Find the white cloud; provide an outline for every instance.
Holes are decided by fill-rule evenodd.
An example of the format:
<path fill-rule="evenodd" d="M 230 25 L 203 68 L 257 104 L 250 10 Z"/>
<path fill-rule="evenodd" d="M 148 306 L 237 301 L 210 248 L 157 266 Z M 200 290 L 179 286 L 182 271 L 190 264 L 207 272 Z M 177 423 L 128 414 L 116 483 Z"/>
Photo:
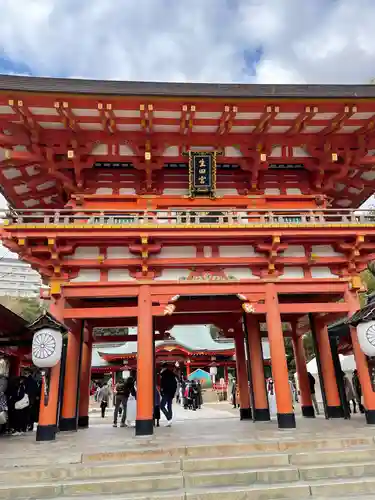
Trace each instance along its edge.
<path fill-rule="evenodd" d="M 115 79 L 234 82 L 251 81 L 270 83 L 330 82 L 334 83 L 367 82 L 375 75 L 375 0 L 225 0 L 79 0 L 0 0 L 0 46 L 10 59 L 28 64 L 34 74 L 44 75 Z M 251 53 L 260 48 L 263 56 L 256 68 L 256 77 L 245 71 L 246 63 L 244 53 Z"/>

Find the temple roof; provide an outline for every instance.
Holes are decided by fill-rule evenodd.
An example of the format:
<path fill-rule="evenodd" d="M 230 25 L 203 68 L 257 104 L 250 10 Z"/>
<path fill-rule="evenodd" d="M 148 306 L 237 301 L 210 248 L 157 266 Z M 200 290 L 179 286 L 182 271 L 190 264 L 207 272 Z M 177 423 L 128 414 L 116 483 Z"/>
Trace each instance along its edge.
<path fill-rule="evenodd" d="M 0 75 L 0 90 L 27 92 L 90 94 L 142 96 L 217 97 L 249 98 L 253 97 L 282 98 L 375 98 L 375 85 L 328 85 L 316 84 L 312 85 L 302 84 L 295 85 L 283 84 L 279 85 L 267 84 L 239 84 L 187 83 L 117 81 L 76 79 Z"/>
<path fill-rule="evenodd" d="M 156 347 L 167 345 L 169 346 L 174 345 L 179 346 L 190 352 L 202 352 L 207 351 L 208 353 L 215 352 L 218 354 L 223 353 L 229 350 L 234 350 L 235 346 L 233 342 L 218 342 L 212 339 L 208 327 L 201 325 L 187 326 L 175 326 L 170 332 L 174 340 L 159 341 L 155 343 Z M 137 342 L 128 342 L 117 347 L 101 348 L 97 351 L 99 356 L 112 355 L 134 355 L 137 351 Z M 270 357 L 268 341 L 262 341 L 264 359 L 269 359 Z"/>

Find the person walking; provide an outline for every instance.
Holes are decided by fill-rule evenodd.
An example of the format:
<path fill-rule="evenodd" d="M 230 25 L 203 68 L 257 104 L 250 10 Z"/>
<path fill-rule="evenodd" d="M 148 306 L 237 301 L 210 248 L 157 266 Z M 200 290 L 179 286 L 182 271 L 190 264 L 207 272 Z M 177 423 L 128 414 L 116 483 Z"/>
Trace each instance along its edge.
<path fill-rule="evenodd" d="M 127 411 L 127 405 L 129 396 L 132 395 L 136 400 L 135 377 L 132 373 L 126 380 L 122 380 L 116 384 L 116 394 L 115 401 L 114 418 L 113 427 L 117 427 L 117 422 L 120 408 L 122 408 L 121 418 L 121 422 L 120 427 L 126 427 Z"/>
<path fill-rule="evenodd" d="M 359 407 L 360 413 L 365 413 L 365 411 L 364 407 L 362 403 L 362 390 L 359 378 L 357 369 L 356 368 L 353 372 L 352 380 L 352 384 L 355 396 L 356 399 Z"/>
<path fill-rule="evenodd" d="M 173 371 L 169 369 L 167 363 L 162 364 L 160 383 L 161 401 L 160 405 L 160 409 L 165 416 L 167 420 L 167 427 L 170 427 L 172 425 L 173 415 L 172 406 L 173 400 L 176 394 L 177 386 L 177 380 L 175 375 Z"/>
<path fill-rule="evenodd" d="M 308 374 L 309 382 L 311 397 L 312 401 L 316 414 L 318 415 L 320 414 L 319 410 L 319 406 L 316 397 L 315 390 L 315 386 L 316 382 L 314 377 L 309 371 Z"/>
<path fill-rule="evenodd" d="M 345 391 L 346 399 L 348 403 L 350 413 L 351 413 L 350 402 L 352 402 L 353 406 L 353 413 L 357 413 L 355 396 L 352 384 L 347 375 L 345 372 L 342 372 Z"/>
<path fill-rule="evenodd" d="M 101 416 L 104 420 L 105 416 L 106 410 L 108 406 L 110 395 L 110 391 L 108 386 L 107 383 L 104 383 L 103 387 L 99 390 L 97 398 L 101 409 Z"/>

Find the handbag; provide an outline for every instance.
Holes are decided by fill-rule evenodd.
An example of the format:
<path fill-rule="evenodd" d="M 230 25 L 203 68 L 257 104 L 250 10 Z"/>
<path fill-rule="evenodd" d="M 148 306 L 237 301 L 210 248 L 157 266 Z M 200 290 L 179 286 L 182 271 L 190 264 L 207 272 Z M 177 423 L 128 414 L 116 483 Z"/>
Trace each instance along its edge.
<path fill-rule="evenodd" d="M 16 402 L 15 405 L 15 409 L 18 410 L 22 410 L 28 407 L 30 403 L 29 400 L 29 398 L 27 394 L 25 394 L 22 399 Z"/>
<path fill-rule="evenodd" d="M 1 411 L 0 414 L 0 425 L 5 425 L 7 423 L 8 417 L 7 412 L 5 411 Z"/>

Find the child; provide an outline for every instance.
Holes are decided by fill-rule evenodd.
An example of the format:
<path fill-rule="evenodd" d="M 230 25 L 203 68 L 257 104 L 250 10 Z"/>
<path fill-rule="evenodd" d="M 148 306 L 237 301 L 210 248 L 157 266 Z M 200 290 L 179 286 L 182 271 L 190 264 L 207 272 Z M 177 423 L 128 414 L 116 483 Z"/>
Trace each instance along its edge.
<path fill-rule="evenodd" d="M 160 420 L 161 416 L 160 409 L 160 392 L 158 387 L 155 388 L 154 408 L 154 426 L 159 427 L 160 427 Z"/>

